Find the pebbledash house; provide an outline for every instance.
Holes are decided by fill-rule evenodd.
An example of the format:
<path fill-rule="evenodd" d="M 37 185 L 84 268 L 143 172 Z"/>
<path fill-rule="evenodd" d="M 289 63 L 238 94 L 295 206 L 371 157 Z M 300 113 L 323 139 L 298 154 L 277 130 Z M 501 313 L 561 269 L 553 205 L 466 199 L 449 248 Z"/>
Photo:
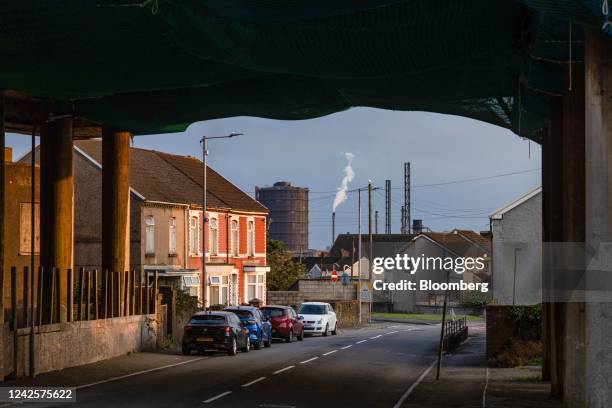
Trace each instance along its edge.
<path fill-rule="evenodd" d="M 158 271 L 160 285 L 173 286 L 184 290 L 201 300 L 202 235 L 203 223 L 202 209 L 203 163 L 196 158 L 131 147 L 130 198 L 130 267 L 135 270 Z M 208 306 L 219 305 L 237 305 L 258 299 L 265 303 L 266 291 L 266 274 L 269 270 L 266 260 L 266 221 L 268 209 L 209 167 L 207 171 L 207 197 L 206 260 L 208 281 L 206 298 Z M 93 139 L 74 142 L 75 190 L 75 267 L 98 268 L 101 263 L 101 231 L 102 141 Z"/>

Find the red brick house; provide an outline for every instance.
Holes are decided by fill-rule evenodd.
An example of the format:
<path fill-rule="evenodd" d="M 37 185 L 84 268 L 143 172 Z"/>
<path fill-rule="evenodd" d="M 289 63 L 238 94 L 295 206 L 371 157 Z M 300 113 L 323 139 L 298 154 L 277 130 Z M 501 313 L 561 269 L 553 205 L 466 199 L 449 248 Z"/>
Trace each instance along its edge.
<path fill-rule="evenodd" d="M 201 299 L 202 233 L 203 228 L 202 205 L 202 187 L 203 163 L 194 157 L 174 155 L 156 151 L 131 148 L 130 177 L 131 191 L 130 208 L 130 269 L 157 271 L 161 283 L 180 287 Z M 209 220 L 206 231 L 208 288 L 207 305 L 223 304 L 236 305 L 257 298 L 265 302 L 266 290 L 266 274 L 269 269 L 266 262 L 266 218 L 269 210 L 209 167 L 207 175 L 207 216 Z M 75 267 L 98 268 L 101 262 L 101 170 L 102 146 L 99 140 L 75 141 Z"/>

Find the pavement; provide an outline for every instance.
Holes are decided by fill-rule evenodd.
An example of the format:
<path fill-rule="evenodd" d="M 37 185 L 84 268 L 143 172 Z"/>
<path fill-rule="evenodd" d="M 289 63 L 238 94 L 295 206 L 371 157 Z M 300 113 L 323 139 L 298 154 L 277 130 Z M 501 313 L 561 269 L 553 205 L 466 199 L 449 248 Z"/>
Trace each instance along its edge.
<path fill-rule="evenodd" d="M 436 379 L 437 372 L 435 364 L 413 390 L 401 400 L 397 407 L 406 408 L 428 407 L 445 408 L 457 407 L 466 408 L 556 408 L 560 408 L 564 405 L 560 400 L 550 396 L 550 382 L 539 381 L 541 366 L 533 366 L 514 368 L 487 368 L 486 363 L 486 343 L 484 323 L 471 323 L 469 339 L 452 353 L 444 356 L 440 372 L 440 380 Z"/>
<path fill-rule="evenodd" d="M 315 407 L 319 408 L 340 406 L 409 408 L 424 407 L 513 407 L 559 408 L 561 402 L 548 397 L 548 383 L 532 380 L 539 372 L 539 366 L 516 369 L 488 369 L 485 365 L 485 332 L 483 323 L 470 323 L 470 338 L 453 353 L 443 356 L 440 380 L 436 380 L 436 351 L 441 327 L 398 323 L 374 323 L 359 329 L 343 330 L 337 336 L 307 337 L 304 341 L 291 343 L 275 342 L 271 348 L 241 353 L 234 357 L 220 353 L 186 356 L 166 351 L 162 353 L 136 353 L 93 364 L 40 375 L 35 379 L 22 379 L 12 382 L 5 382 L 2 386 L 76 386 L 77 403 L 55 404 L 34 403 L 20 404 L 25 406 L 108 407 L 243 407 L 278 408 Z"/>

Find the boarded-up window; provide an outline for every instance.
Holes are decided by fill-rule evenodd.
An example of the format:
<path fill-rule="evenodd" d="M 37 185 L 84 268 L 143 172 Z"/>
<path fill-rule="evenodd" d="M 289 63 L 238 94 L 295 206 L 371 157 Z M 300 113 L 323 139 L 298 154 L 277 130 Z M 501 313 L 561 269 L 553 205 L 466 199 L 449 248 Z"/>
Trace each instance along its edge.
<path fill-rule="evenodd" d="M 19 251 L 20 255 L 27 255 L 31 254 L 31 211 L 32 207 L 30 202 L 20 203 L 20 216 L 19 239 Z M 35 203 L 34 210 L 35 208 L 35 247 L 34 252 L 38 255 L 40 248 L 40 236 L 39 207 L 39 203 Z"/>

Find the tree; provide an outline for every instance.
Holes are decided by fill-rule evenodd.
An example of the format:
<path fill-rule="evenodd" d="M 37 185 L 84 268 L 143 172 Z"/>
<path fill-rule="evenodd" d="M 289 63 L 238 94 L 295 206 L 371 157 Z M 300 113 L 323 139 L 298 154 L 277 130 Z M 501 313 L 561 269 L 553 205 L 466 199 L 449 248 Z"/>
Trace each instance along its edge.
<path fill-rule="evenodd" d="M 273 291 L 286 290 L 298 279 L 306 277 L 306 274 L 304 266 L 293 261 L 291 254 L 286 248 L 283 242 L 276 240 L 269 240 L 267 243 L 267 260 L 270 271 L 267 275 L 267 290 Z"/>

